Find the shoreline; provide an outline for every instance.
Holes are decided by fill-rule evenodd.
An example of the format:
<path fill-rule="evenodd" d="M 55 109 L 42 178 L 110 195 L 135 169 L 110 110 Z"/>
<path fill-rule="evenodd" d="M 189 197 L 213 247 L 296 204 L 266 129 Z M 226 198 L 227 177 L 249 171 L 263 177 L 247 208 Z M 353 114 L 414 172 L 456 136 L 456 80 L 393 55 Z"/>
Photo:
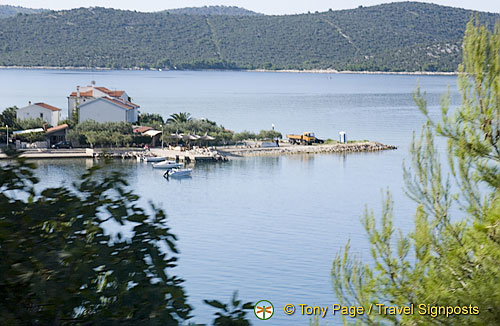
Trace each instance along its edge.
<path fill-rule="evenodd" d="M 104 157 L 108 157 L 124 159 L 132 159 L 149 157 L 153 156 L 164 157 L 178 161 L 194 162 L 201 161 L 225 161 L 229 158 L 239 158 L 261 156 L 274 156 L 304 154 L 339 153 L 376 152 L 387 150 L 394 150 L 398 148 L 392 145 L 388 145 L 373 141 L 367 142 L 358 142 L 343 144 L 339 143 L 335 144 L 307 145 L 293 145 L 286 143 L 281 143 L 279 147 L 226 146 L 215 147 L 214 149 L 200 149 L 188 151 L 175 150 L 169 149 L 153 148 L 148 152 L 142 149 L 134 148 L 96 148 L 98 149 L 84 148 L 55 150 L 51 149 L 39 149 L 23 150 L 20 156 L 29 159 L 54 159 L 77 158 L 89 158 L 94 159 Z M 7 155 L 0 153 L 0 159 L 8 159 Z"/>
<path fill-rule="evenodd" d="M 188 70 L 164 69 L 163 72 L 172 71 L 232 71 L 255 72 L 295 73 L 303 73 L 326 74 L 351 74 L 396 75 L 418 75 L 441 76 L 454 76 L 459 75 L 459 72 L 433 72 L 417 71 L 413 72 L 409 71 L 399 72 L 377 71 L 352 71 L 348 70 L 340 71 L 332 69 L 312 69 L 308 70 L 290 69 L 275 70 L 259 69 L 210 69 Z M 89 71 L 93 70 L 98 71 L 158 71 L 158 69 L 148 69 L 136 67 L 132 68 L 120 68 L 120 69 L 101 67 L 81 67 L 63 66 L 59 67 L 49 66 L 0 66 L 0 69 L 6 69 L 4 70 L 14 69 L 37 70 L 78 70 L 83 71 L 87 70 Z"/>

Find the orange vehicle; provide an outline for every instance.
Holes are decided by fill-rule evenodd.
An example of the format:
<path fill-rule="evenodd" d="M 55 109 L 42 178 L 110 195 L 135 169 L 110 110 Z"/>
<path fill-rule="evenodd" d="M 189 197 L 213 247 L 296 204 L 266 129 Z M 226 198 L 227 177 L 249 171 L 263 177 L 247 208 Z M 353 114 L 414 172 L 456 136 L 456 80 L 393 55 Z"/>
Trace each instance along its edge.
<path fill-rule="evenodd" d="M 292 145 L 293 144 L 311 145 L 314 143 L 324 143 L 324 140 L 323 140 L 316 138 L 314 133 L 312 132 L 305 132 L 301 135 L 299 135 L 287 134 L 286 137 Z"/>

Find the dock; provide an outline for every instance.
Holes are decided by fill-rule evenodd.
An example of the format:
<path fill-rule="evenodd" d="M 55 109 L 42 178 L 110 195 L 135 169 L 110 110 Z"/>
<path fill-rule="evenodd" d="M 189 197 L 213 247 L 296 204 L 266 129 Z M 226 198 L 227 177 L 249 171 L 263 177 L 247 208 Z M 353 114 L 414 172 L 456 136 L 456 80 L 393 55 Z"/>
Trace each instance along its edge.
<path fill-rule="evenodd" d="M 170 160 L 191 163 L 189 162 L 212 161 L 227 161 L 227 157 L 219 153 L 215 150 L 201 149 L 188 151 L 154 148 L 150 150 L 145 150 L 141 148 L 76 148 L 74 149 L 36 149 L 20 150 L 22 157 L 30 159 L 54 159 L 77 158 L 93 158 L 97 159 L 106 157 L 110 158 L 125 159 L 143 159 L 147 157 L 165 157 Z M 5 159 L 9 158 L 4 153 L 0 153 L 0 159 Z"/>
<path fill-rule="evenodd" d="M 31 159 L 51 159 L 78 158 L 94 158 L 94 153 L 92 149 L 84 148 L 77 148 L 75 149 L 38 149 L 18 150 L 21 154 L 20 157 Z M 2 152 L 0 152 L 0 159 L 6 159 L 9 157 Z"/>

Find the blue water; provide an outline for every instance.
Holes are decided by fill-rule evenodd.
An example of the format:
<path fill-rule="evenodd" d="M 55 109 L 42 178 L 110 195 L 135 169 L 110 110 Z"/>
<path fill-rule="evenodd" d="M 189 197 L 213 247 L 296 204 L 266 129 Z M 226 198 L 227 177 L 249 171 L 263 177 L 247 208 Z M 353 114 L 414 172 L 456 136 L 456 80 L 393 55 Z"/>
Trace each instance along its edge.
<path fill-rule="evenodd" d="M 283 133 L 313 131 L 321 138 L 338 138 L 338 131 L 345 130 L 350 139 L 371 139 L 398 146 L 399 150 L 373 153 L 302 155 L 237 159 L 225 164 L 198 164 L 191 178 L 167 181 L 161 177 L 161 172 L 144 163 L 115 161 L 111 168 L 118 168 L 125 172 L 132 188 L 143 197 L 144 203 L 151 200 L 165 208 L 173 232 L 179 237 L 178 246 L 181 252 L 176 274 L 185 279 L 185 286 L 196 322 L 210 322 L 214 311 L 202 303 L 202 299 L 216 299 L 228 302 L 233 291 L 238 289 L 240 299 L 254 302 L 263 299 L 273 302 L 276 312 L 271 321 L 260 321 L 249 314 L 253 325 L 308 325 L 310 318 L 297 314 L 287 317 L 283 312 L 284 304 L 330 305 L 337 302 L 331 286 L 330 273 L 333 258 L 351 239 L 351 249 L 367 262 L 371 261 L 366 239 L 360 220 L 366 206 L 379 215 L 383 193 L 389 188 L 395 202 L 395 225 L 405 231 L 411 230 L 415 205 L 404 195 L 401 162 L 409 159 L 408 148 L 413 131 L 419 131 L 424 119 L 413 103 L 412 94 L 418 85 L 426 92 L 431 116 L 438 118 L 440 97 L 449 88 L 453 106 L 460 104 L 454 76 L 369 75 L 230 72 L 78 71 L 28 70 L 0 70 L 0 108 L 13 105 L 22 106 L 29 101 L 42 101 L 66 109 L 66 96 L 78 85 L 87 85 L 92 80 L 111 89 L 125 89 L 144 112 L 158 112 L 166 116 L 182 110 L 217 122 L 234 131 L 269 129 L 272 123 Z M 38 173 L 44 186 L 77 181 L 78 177 L 93 162 L 82 160 L 40 160 Z M 338 325 L 342 320 L 330 315 L 325 319 L 329 325 Z"/>

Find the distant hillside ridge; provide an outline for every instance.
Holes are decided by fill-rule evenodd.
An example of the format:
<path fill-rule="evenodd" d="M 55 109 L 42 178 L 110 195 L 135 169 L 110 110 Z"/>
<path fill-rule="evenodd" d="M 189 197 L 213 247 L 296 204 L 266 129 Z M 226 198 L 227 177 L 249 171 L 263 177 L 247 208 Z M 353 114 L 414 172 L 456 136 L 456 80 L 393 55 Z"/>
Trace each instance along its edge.
<path fill-rule="evenodd" d="M 0 19 L 10 17 L 16 16 L 18 14 L 31 14 L 40 13 L 48 10 L 44 9 L 38 9 L 26 8 L 18 6 L 4 5 L 0 5 Z"/>
<path fill-rule="evenodd" d="M 190 7 L 174 9 L 170 9 L 163 11 L 169 13 L 176 14 L 199 15 L 222 15 L 237 16 L 241 16 L 264 15 L 259 13 L 239 7 L 235 6 L 226 6 L 220 5 L 222 6 L 214 6 L 194 7 Z"/>
<path fill-rule="evenodd" d="M 0 66 L 34 66 L 108 68 L 201 69 L 295 69 L 303 70 L 322 69 L 361 71 L 430 71 L 455 71 L 461 59 L 461 44 L 467 22 L 477 14 L 480 21 L 491 27 L 500 19 L 500 15 L 418 2 L 399 2 L 368 7 L 319 13 L 277 16 L 261 15 L 186 15 L 161 12 L 151 13 L 99 8 L 83 8 L 61 11 L 51 11 L 33 15 L 20 15 L 0 20 Z"/>

